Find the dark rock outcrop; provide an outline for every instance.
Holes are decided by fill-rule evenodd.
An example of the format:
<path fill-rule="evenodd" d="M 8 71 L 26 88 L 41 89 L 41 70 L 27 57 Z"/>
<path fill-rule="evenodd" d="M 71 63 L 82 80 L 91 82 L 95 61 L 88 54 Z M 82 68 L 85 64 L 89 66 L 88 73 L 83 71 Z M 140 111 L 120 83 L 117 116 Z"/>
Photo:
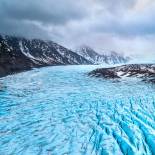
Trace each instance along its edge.
<path fill-rule="evenodd" d="M 130 65 L 125 65 L 109 68 L 102 68 L 94 70 L 89 73 L 90 76 L 100 77 L 112 79 L 126 77 L 135 77 L 140 78 L 145 81 L 150 82 L 151 82 L 155 83 L 155 64 L 128 64 Z"/>

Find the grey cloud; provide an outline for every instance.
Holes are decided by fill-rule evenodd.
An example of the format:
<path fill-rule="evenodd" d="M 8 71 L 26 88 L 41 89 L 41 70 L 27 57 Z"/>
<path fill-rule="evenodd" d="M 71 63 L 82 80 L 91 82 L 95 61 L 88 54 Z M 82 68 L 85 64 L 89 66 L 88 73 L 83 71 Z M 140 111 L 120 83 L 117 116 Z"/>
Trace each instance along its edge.
<path fill-rule="evenodd" d="M 31 22 L 21 21 L 20 22 L 16 20 L 1 19 L 0 29 L 0 33 L 2 34 L 9 35 L 20 36 L 28 38 L 36 38 L 49 39 L 53 39 L 55 38 L 54 35 L 49 34 L 48 30 L 44 29 L 36 24 Z"/>
<path fill-rule="evenodd" d="M 85 9 L 82 9 L 82 5 L 80 3 L 74 4 L 76 3 L 71 0 L 64 0 L 66 1 L 60 0 L 55 1 L 51 0 L 43 0 L 45 1 L 39 0 L 28 0 L 24 1 L 18 0 L 1 0 L 0 4 L 1 16 L 3 16 L 6 18 L 18 20 L 23 20 L 36 21 L 46 24 L 44 23 L 51 24 L 64 24 L 64 23 L 69 21 L 70 20 L 80 19 L 84 17 L 86 14 L 86 13 Z"/>
<path fill-rule="evenodd" d="M 153 20 L 144 19 L 139 21 L 137 20 L 137 21 L 130 19 L 123 21 L 125 19 L 118 19 L 116 20 L 108 21 L 105 23 L 103 23 L 101 22 L 96 24 L 91 28 L 95 31 L 99 33 L 104 33 L 102 32 L 115 34 L 119 36 L 129 37 L 136 36 L 140 36 L 144 37 L 146 35 L 155 35 L 155 21 Z"/>
<path fill-rule="evenodd" d="M 0 33 L 10 34 L 23 36 L 27 37 L 36 38 L 50 39 L 70 48 L 84 43 L 92 46 L 96 48 L 105 49 L 125 51 L 128 53 L 131 51 L 137 53 L 148 51 L 154 52 L 155 47 L 153 41 L 155 38 L 155 24 L 154 20 L 155 16 L 155 2 L 152 2 L 152 0 L 80 0 L 76 1 L 70 0 L 28 0 L 24 1 L 18 0 L 0 0 Z M 132 45 L 132 50 L 131 47 L 131 43 Z"/>
<path fill-rule="evenodd" d="M 87 14 L 88 10 L 83 8 L 85 7 L 84 6 L 81 0 L 77 4 L 75 3 L 71 0 L 56 0 L 58 1 L 52 0 L 28 0 L 24 1 L 18 0 L 1 0 L 0 3 L 0 33 L 23 36 L 31 38 L 37 38 L 57 40 L 57 38 L 62 35 L 55 31 L 51 31 L 52 27 L 64 25 L 68 22 L 76 20 L 80 20 L 84 18 Z"/>
<path fill-rule="evenodd" d="M 127 10 L 128 9 L 133 8 L 137 1 L 138 0 L 97 0 L 100 5 L 102 5 L 103 8 L 109 11 L 110 11 L 111 14 L 114 14 L 122 12 L 123 10 Z"/>

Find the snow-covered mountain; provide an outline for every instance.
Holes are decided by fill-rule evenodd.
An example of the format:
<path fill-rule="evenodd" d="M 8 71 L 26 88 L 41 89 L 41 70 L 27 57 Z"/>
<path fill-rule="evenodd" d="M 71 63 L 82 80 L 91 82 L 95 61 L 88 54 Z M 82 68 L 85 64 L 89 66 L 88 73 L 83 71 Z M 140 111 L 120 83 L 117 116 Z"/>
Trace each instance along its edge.
<path fill-rule="evenodd" d="M 87 64 L 91 64 L 93 63 L 83 57 L 72 51 L 58 44 L 51 41 L 45 41 L 37 39 L 28 39 L 17 37 L 8 36 L 4 36 L 0 35 L 0 76 L 8 75 L 8 74 L 25 70 L 28 70 L 34 67 L 39 67 L 53 65 L 60 65 Z"/>
<path fill-rule="evenodd" d="M 129 61 L 129 57 L 126 57 L 113 51 L 102 54 L 97 53 L 96 51 L 91 48 L 87 46 L 82 46 L 80 47 L 75 51 L 78 53 L 78 54 L 82 56 L 86 59 L 90 61 L 94 64 L 114 64 L 127 63 Z"/>

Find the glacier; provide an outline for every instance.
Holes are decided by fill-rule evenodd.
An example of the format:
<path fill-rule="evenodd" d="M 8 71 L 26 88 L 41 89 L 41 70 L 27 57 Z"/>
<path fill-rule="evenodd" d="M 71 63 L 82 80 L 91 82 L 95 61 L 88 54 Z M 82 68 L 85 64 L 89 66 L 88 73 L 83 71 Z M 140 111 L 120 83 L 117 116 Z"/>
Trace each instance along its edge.
<path fill-rule="evenodd" d="M 99 67 L 98 65 L 74 65 L 70 66 L 58 66 L 41 68 L 0 78 L 0 155 L 155 155 L 155 85 L 143 82 L 135 78 L 125 78 L 120 81 L 92 77 L 88 77 L 87 73 Z"/>

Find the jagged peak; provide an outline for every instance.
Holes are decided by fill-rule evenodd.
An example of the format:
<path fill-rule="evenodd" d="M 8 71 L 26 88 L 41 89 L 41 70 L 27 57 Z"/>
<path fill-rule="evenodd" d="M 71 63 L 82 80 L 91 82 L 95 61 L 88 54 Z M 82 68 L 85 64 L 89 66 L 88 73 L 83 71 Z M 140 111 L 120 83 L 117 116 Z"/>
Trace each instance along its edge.
<path fill-rule="evenodd" d="M 95 64 L 99 64 L 106 63 L 110 64 L 113 63 L 111 64 L 121 63 L 125 63 L 130 60 L 130 58 L 125 56 L 124 55 L 124 54 L 114 51 L 108 51 L 100 52 L 100 53 L 95 50 L 89 46 L 87 45 L 82 45 L 75 51 L 79 54 L 89 60 L 95 63 Z"/>
<path fill-rule="evenodd" d="M 78 52 L 85 53 L 89 53 L 89 52 L 98 54 L 100 53 L 98 53 L 91 47 L 87 45 L 83 45 L 79 46 L 76 50 Z"/>

